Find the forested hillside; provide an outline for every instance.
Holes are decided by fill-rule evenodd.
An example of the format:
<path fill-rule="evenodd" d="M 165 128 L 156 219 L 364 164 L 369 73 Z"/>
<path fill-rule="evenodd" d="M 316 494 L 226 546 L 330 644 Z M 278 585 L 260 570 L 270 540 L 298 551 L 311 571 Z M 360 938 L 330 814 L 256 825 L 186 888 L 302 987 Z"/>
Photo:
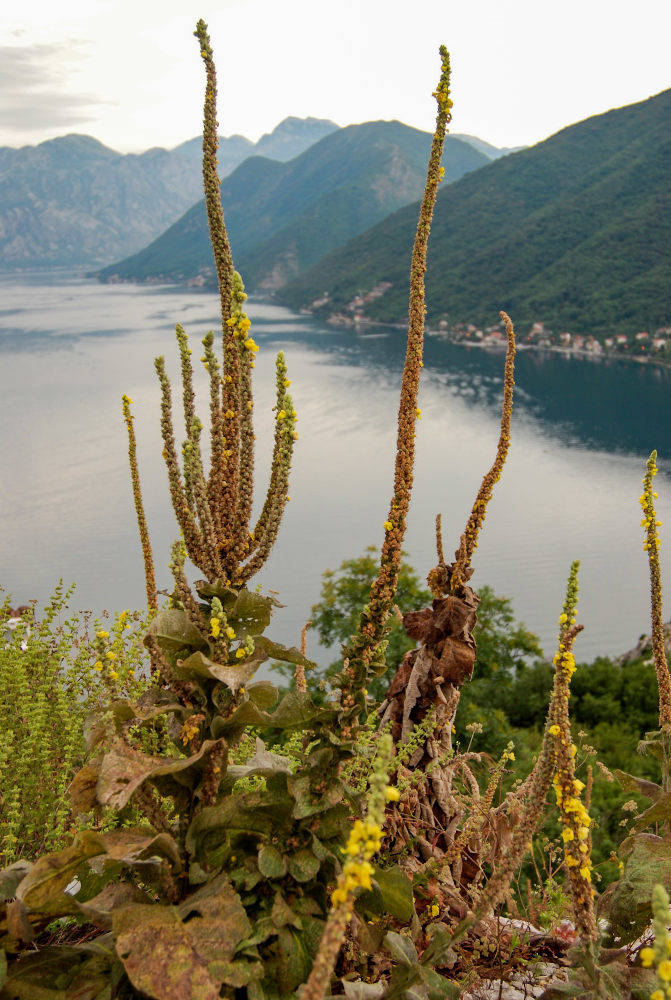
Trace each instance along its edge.
<path fill-rule="evenodd" d="M 565 129 L 536 146 L 502 158 L 439 192 L 427 272 L 428 321 L 494 323 L 501 308 L 509 312 L 520 328 L 537 320 L 581 334 L 647 329 L 671 322 L 671 262 L 668 251 L 671 228 L 671 194 L 668 181 L 671 170 L 671 89 L 640 103 L 600 115 Z M 308 306 L 328 292 L 329 300 L 321 306 L 322 313 L 357 313 L 378 321 L 403 321 L 407 310 L 409 255 L 418 207 L 412 204 L 359 236 L 282 290 L 281 300 L 295 308 Z M 353 306 L 353 300 L 383 282 L 390 283 L 385 295 Z"/>

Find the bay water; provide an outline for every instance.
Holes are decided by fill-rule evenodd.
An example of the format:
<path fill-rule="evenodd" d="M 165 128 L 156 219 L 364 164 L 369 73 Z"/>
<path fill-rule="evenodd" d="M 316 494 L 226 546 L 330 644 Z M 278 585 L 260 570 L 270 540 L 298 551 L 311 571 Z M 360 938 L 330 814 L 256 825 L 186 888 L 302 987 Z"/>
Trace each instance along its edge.
<path fill-rule="evenodd" d="M 217 296 L 173 287 L 105 286 L 79 275 L 33 273 L 0 275 L 0 398 L 2 469 L 0 476 L 0 583 L 18 605 L 34 598 L 43 605 L 59 579 L 78 584 L 70 607 L 96 612 L 143 606 L 144 578 L 127 466 L 127 440 L 121 413 L 121 393 L 133 398 L 141 478 L 160 588 L 170 589 L 169 551 L 177 530 L 170 505 L 159 430 L 159 391 L 152 358 L 164 353 L 175 391 L 175 424 L 179 423 L 179 367 L 173 327 L 179 321 L 191 336 L 196 360 L 205 331 L 219 328 Z M 550 658 L 571 560 L 581 559 L 579 620 L 586 626 L 575 647 L 578 661 L 627 650 L 649 626 L 648 580 L 638 500 L 646 458 L 654 447 L 659 451 L 658 506 L 662 529 L 662 573 L 671 587 L 671 371 L 628 361 L 590 361 L 556 354 L 519 351 L 511 452 L 488 513 L 475 558 L 474 587 L 488 584 L 512 600 L 516 616 L 537 633 Z M 325 325 L 265 301 L 249 298 L 252 333 L 260 347 L 255 372 L 256 479 L 259 511 L 268 479 L 273 430 L 274 356 L 281 349 L 287 357 L 299 430 L 288 506 L 278 541 L 257 582 L 287 606 L 277 612 L 270 634 L 279 641 L 294 645 L 319 593 L 322 572 L 382 542 L 392 487 L 398 396 L 406 341 L 402 330 L 379 327 L 361 334 Z M 502 398 L 503 353 L 451 344 L 428 335 L 420 398 L 415 485 L 405 549 L 422 578 L 435 563 L 434 518 L 441 511 L 446 555 L 455 549 L 482 477 L 494 458 Z M 201 415 L 207 417 L 207 374 L 201 369 L 197 378 Z M 334 658 L 311 638 L 307 653 L 324 663 Z"/>

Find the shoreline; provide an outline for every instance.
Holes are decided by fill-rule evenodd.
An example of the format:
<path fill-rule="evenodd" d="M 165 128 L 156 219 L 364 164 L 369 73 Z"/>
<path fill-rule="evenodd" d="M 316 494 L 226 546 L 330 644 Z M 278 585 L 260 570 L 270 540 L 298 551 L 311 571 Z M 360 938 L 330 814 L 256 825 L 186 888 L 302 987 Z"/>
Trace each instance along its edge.
<path fill-rule="evenodd" d="M 517 341 L 515 349 L 543 353 L 549 353 L 566 357 L 597 362 L 611 361 L 632 362 L 646 366 L 653 366 L 671 370 L 671 361 L 651 355 L 638 355 L 609 351 L 603 348 L 598 352 L 587 350 L 550 345 L 546 344 L 542 345 Z M 329 325 L 344 329 L 352 329 L 356 335 L 364 335 L 369 328 L 384 328 L 405 331 L 408 325 L 404 323 L 384 323 L 368 319 L 352 320 L 339 314 L 332 314 L 321 321 Z M 456 345 L 505 353 L 506 347 L 505 341 L 497 342 L 484 342 L 480 339 L 473 339 L 452 335 L 448 332 L 426 326 L 425 335 Z M 298 315 L 315 317 L 313 313 L 299 311 Z"/>

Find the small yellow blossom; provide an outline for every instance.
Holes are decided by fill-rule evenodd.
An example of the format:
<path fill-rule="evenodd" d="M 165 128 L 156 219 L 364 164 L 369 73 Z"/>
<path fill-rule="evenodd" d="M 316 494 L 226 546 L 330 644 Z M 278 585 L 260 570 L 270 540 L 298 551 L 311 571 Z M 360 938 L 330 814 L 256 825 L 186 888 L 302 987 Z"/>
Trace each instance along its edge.
<path fill-rule="evenodd" d="M 440 911 L 438 904 L 435 903 L 430 906 L 429 910 L 430 916 L 434 917 L 438 916 Z"/>
<path fill-rule="evenodd" d="M 213 616 L 210 620 L 210 624 L 211 628 L 210 635 L 215 639 L 219 637 L 220 633 L 221 624 L 219 619 L 217 616 Z"/>
<path fill-rule="evenodd" d="M 103 664 L 99 659 L 94 665 L 93 669 L 99 672 L 103 670 Z"/>
<path fill-rule="evenodd" d="M 116 658 L 116 654 L 113 650 L 109 650 L 105 653 L 105 657 L 110 660 L 115 660 Z"/>
<path fill-rule="evenodd" d="M 390 531 L 392 528 L 392 523 L 388 520 L 386 520 L 383 525 L 385 531 Z"/>
<path fill-rule="evenodd" d="M 233 640 L 236 638 L 236 634 L 234 630 L 231 626 L 227 626 L 225 630 L 225 635 L 229 640 Z"/>
<path fill-rule="evenodd" d="M 559 725 L 555 724 L 549 727 L 548 731 L 550 735 L 557 736 L 561 733 L 561 729 Z"/>
<path fill-rule="evenodd" d="M 671 960 L 667 959 L 662 959 L 657 968 L 657 973 L 659 977 L 663 982 L 667 982 L 671 981 Z"/>
<path fill-rule="evenodd" d="M 117 681 L 119 677 L 119 673 L 115 670 L 111 670 L 109 675 L 110 677 L 113 681 Z"/>
<path fill-rule="evenodd" d="M 244 658 L 247 654 L 246 655 L 246 650 L 243 648 L 239 648 L 236 652 L 235 657 L 236 655 L 236 658 L 240 659 Z"/>
<path fill-rule="evenodd" d="M 400 793 L 398 789 L 391 786 L 387 786 L 385 790 L 385 794 L 387 801 L 399 801 L 400 797 Z"/>
<path fill-rule="evenodd" d="M 654 957 L 654 952 L 653 948 L 649 947 L 645 947 L 641 949 L 640 954 L 641 962 L 644 967 L 650 967 L 653 965 Z"/>
<path fill-rule="evenodd" d="M 109 632 L 104 630 L 101 630 L 96 633 L 97 637 L 102 639 L 104 638 L 108 638 L 109 636 Z"/>

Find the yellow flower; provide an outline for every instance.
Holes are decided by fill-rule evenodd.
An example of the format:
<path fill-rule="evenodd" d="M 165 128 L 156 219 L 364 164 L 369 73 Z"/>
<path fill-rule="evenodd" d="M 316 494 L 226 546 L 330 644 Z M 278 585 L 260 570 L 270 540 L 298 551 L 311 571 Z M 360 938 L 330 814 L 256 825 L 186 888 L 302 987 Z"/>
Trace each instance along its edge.
<path fill-rule="evenodd" d="M 219 637 L 221 624 L 219 618 L 214 615 L 210 620 L 211 631 L 210 634 L 215 639 Z"/>
<path fill-rule="evenodd" d="M 246 655 L 246 650 L 243 648 L 239 648 L 236 652 L 236 658 L 240 659 L 244 658 L 247 654 Z"/>
<path fill-rule="evenodd" d="M 116 658 L 116 654 L 113 650 L 109 650 L 105 653 L 105 657 L 110 660 L 115 660 Z"/>
<path fill-rule="evenodd" d="M 666 1000 L 666 996 L 664 991 L 660 989 L 655 989 L 650 995 L 650 1000 Z"/>
<path fill-rule="evenodd" d="M 436 903 L 433 903 L 429 909 L 429 912 L 432 917 L 438 916 L 439 912 L 440 912 L 439 907 Z"/>
<path fill-rule="evenodd" d="M 651 967 L 653 963 L 654 959 L 654 952 L 653 948 L 649 947 L 645 947 L 641 949 L 640 954 L 641 962 L 644 967 Z"/>
<path fill-rule="evenodd" d="M 99 630 L 96 634 L 98 638 L 108 638 L 109 636 L 109 632 L 104 630 Z"/>
<path fill-rule="evenodd" d="M 421 419 L 421 414 L 422 412 L 420 408 L 418 406 L 416 409 L 416 416 L 418 420 Z"/>
<path fill-rule="evenodd" d="M 588 882 L 591 882 L 591 876 L 590 869 L 586 866 L 582 866 L 579 870 L 580 875 Z M 671 961 L 669 965 L 671 971 Z M 671 979 L 671 973 L 669 977 Z"/>
<path fill-rule="evenodd" d="M 559 725 L 555 724 L 549 727 L 548 731 L 550 735 L 557 736 L 561 733 L 561 729 Z"/>
<path fill-rule="evenodd" d="M 387 786 L 385 790 L 385 794 L 387 801 L 399 801 L 400 797 L 400 793 L 397 788 L 391 786 Z"/>
<path fill-rule="evenodd" d="M 226 637 L 230 640 L 234 640 L 236 638 L 236 634 L 234 630 L 231 626 L 227 626 L 226 630 L 225 628 L 225 633 Z"/>
<path fill-rule="evenodd" d="M 118 680 L 119 676 L 118 672 L 115 670 L 111 670 L 110 673 L 110 678 L 114 681 Z"/>
<path fill-rule="evenodd" d="M 99 659 L 94 665 L 94 669 L 99 672 L 103 670 L 103 664 Z"/>
<path fill-rule="evenodd" d="M 574 834 L 572 829 L 566 826 L 562 831 L 562 838 L 565 844 L 570 841 L 574 840 Z"/>
<path fill-rule="evenodd" d="M 671 960 L 667 959 L 663 959 L 659 964 L 657 968 L 657 973 L 659 977 L 663 982 L 667 982 L 671 981 Z"/>
<path fill-rule="evenodd" d="M 392 528 L 392 523 L 388 520 L 386 520 L 383 525 L 385 531 L 390 531 Z"/>

